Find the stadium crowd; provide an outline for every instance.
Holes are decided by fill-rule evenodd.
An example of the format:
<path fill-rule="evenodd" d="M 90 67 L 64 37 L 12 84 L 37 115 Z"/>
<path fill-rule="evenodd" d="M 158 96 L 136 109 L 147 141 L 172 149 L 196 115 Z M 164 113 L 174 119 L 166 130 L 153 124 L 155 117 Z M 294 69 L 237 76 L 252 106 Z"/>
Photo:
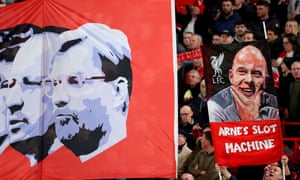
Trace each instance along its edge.
<path fill-rule="evenodd" d="M 205 60 L 202 56 L 194 59 L 178 60 L 178 100 L 179 132 L 178 137 L 179 141 L 178 148 L 179 157 L 178 176 L 182 179 L 219 179 L 217 170 L 223 173 L 225 179 L 233 179 L 236 177 L 242 180 L 249 179 L 253 180 L 260 179 L 299 179 L 300 159 L 300 49 L 300 5 L 299 0 L 175 0 L 177 51 L 178 57 L 185 53 L 201 49 L 206 46 L 228 46 L 228 44 L 241 43 L 247 44 L 256 41 L 267 41 L 270 58 L 268 62 L 272 68 L 274 83 L 274 87 L 276 91 L 280 120 L 282 124 L 282 130 L 284 151 L 277 164 L 257 166 L 239 167 L 230 167 L 218 166 L 210 155 L 214 153 L 212 140 L 207 132 L 210 131 L 207 103 L 208 98 L 206 90 L 205 75 Z M 195 173 L 194 169 L 200 169 L 204 167 L 205 170 Z M 279 172 L 276 178 L 275 172 Z"/>

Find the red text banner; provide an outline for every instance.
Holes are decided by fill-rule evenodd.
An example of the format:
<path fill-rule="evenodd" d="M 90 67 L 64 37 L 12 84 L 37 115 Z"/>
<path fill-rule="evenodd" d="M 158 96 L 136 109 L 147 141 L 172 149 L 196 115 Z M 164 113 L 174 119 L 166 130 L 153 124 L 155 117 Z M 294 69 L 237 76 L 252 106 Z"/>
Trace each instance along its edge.
<path fill-rule="evenodd" d="M 177 61 L 180 62 L 181 62 L 194 59 L 201 58 L 202 58 L 202 50 L 200 49 L 196 49 L 198 50 L 194 50 L 178 54 L 177 55 Z"/>
<path fill-rule="evenodd" d="M 217 163 L 220 164 L 235 167 L 241 165 L 256 165 L 277 162 L 282 152 L 282 142 L 280 125 L 280 121 L 276 120 L 265 120 L 263 121 L 247 121 L 220 123 L 215 122 L 211 124 L 213 139 L 215 139 L 214 143 Z"/>

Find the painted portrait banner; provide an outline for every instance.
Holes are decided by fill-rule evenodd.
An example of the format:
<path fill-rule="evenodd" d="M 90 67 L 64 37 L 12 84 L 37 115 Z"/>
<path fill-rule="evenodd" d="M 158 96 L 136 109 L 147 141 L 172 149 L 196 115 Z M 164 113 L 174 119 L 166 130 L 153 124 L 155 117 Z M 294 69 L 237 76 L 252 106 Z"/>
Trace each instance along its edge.
<path fill-rule="evenodd" d="M 175 137 L 175 121 L 174 60 L 171 1 L 158 2 L 154 1 L 141 2 L 136 0 L 122 1 L 118 0 L 108 1 L 88 0 L 84 2 L 77 0 L 27 0 L 22 2 L 0 8 L 0 96 L 1 100 L 0 111 L 0 177 L 4 179 L 82 179 L 164 177 L 169 178 L 176 176 Z"/>
<path fill-rule="evenodd" d="M 223 45 L 211 47 L 206 47 L 203 52 L 205 60 L 205 69 L 208 92 L 209 92 L 208 108 L 211 127 L 212 129 L 217 163 L 230 166 L 251 165 L 257 165 L 270 163 L 278 161 L 282 153 L 282 137 L 276 93 L 272 76 L 272 71 L 267 46 L 264 41 L 257 41 L 256 43 Z"/>

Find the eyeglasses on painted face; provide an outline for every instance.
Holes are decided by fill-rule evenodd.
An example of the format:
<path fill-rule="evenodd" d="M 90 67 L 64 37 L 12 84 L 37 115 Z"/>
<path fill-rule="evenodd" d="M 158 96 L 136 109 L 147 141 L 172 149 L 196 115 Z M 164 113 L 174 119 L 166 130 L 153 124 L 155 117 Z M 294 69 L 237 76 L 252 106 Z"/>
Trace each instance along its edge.
<path fill-rule="evenodd" d="M 71 87 L 72 88 L 78 88 L 78 89 L 82 87 L 90 81 L 104 81 L 105 77 L 106 76 L 97 76 L 85 77 L 74 75 L 70 75 L 72 76 L 57 76 L 56 78 L 48 77 L 42 80 L 41 83 L 42 87 L 46 88 L 45 89 L 46 95 L 51 96 L 53 95 L 53 89 L 58 86 L 60 85 L 64 85 L 65 88 Z"/>
<path fill-rule="evenodd" d="M 16 82 L 16 79 L 11 79 L 13 80 L 8 81 L 10 80 L 5 80 L 1 82 L 0 89 L 6 88 L 10 88 L 14 86 Z"/>

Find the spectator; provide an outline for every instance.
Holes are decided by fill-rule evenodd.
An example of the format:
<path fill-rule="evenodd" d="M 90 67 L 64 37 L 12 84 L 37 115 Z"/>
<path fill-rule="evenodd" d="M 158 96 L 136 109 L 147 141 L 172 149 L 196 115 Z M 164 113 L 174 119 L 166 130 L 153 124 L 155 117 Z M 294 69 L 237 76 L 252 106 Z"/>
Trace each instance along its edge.
<path fill-rule="evenodd" d="M 283 46 L 281 34 L 279 29 L 274 27 L 272 27 L 268 29 L 267 32 L 268 37 L 267 40 L 270 50 L 270 54 L 271 60 L 276 60 L 279 56 L 280 54 L 283 50 Z"/>
<path fill-rule="evenodd" d="M 178 177 L 180 177 L 184 171 L 184 163 L 190 154 L 191 154 L 192 150 L 188 147 L 187 140 L 187 133 L 183 130 L 179 129 L 178 136 L 178 165 L 177 169 Z"/>
<path fill-rule="evenodd" d="M 283 46 L 281 34 L 279 28 L 272 27 L 267 30 L 267 41 L 269 46 L 271 62 L 276 60 L 279 56 L 280 54 L 283 50 Z M 278 100 L 279 87 L 280 89 L 279 76 L 280 76 L 279 71 L 277 67 L 272 67 L 272 73 L 274 82 L 274 86 L 277 92 L 277 98 Z M 278 103 L 280 109 L 280 102 L 279 104 Z M 282 112 L 281 109 L 280 112 Z"/>
<path fill-rule="evenodd" d="M 183 44 L 187 51 L 190 50 L 191 50 L 191 41 L 193 33 L 191 32 L 184 32 L 183 35 Z"/>
<path fill-rule="evenodd" d="M 281 156 L 281 162 L 280 160 L 281 167 L 284 172 L 285 176 L 285 180 L 292 180 L 292 171 L 294 171 L 294 167 L 291 164 L 289 160 L 289 157 L 288 156 L 284 154 L 284 155 Z"/>
<path fill-rule="evenodd" d="M 229 44 L 233 43 L 234 40 L 232 32 L 231 34 L 230 31 L 225 29 L 225 30 L 222 31 L 220 35 L 221 39 L 221 44 Z"/>
<path fill-rule="evenodd" d="M 176 48 L 177 54 L 184 53 L 186 50 L 185 46 L 180 42 L 179 43 L 178 33 L 176 33 Z"/>
<path fill-rule="evenodd" d="M 299 0 L 289 0 L 288 8 L 288 12 L 287 16 L 289 20 L 296 20 L 298 23 L 300 19 L 300 4 Z"/>
<path fill-rule="evenodd" d="M 214 33 L 212 36 L 212 40 L 211 44 L 215 45 L 220 44 L 221 44 L 221 38 L 219 34 L 218 33 Z"/>
<path fill-rule="evenodd" d="M 278 163 L 275 163 L 267 165 L 264 169 L 264 173 L 263 180 L 283 180 L 282 169 L 280 168 Z"/>
<path fill-rule="evenodd" d="M 278 20 L 280 24 L 279 25 L 280 28 L 279 29 L 281 33 L 284 31 L 284 27 L 287 20 L 288 9 L 287 11 L 288 5 L 287 0 L 272 0 L 270 3 L 270 7 L 271 11 L 270 13 L 271 17 L 273 14 Z"/>
<path fill-rule="evenodd" d="M 206 124 L 209 123 L 208 111 L 207 104 L 207 96 L 205 79 L 203 77 L 200 83 L 200 91 L 199 96 L 192 100 L 190 104 L 193 110 L 194 114 L 194 118 L 195 118 L 197 122 L 199 122 L 200 127 L 202 127 Z"/>
<path fill-rule="evenodd" d="M 188 146 L 190 149 L 194 149 L 195 145 L 195 141 L 192 136 L 192 132 L 193 128 L 196 124 L 197 123 L 194 119 L 193 116 L 193 112 L 190 106 L 189 105 L 185 105 L 180 108 L 180 116 L 179 125 L 179 129 L 185 132 L 186 132 L 186 139 Z"/>
<path fill-rule="evenodd" d="M 264 32 L 264 25 L 265 23 L 265 29 L 266 30 L 272 27 L 276 27 L 279 28 L 280 26 L 278 19 L 277 20 L 274 16 L 270 16 L 269 13 L 270 9 L 270 5 L 267 1 L 261 0 L 256 3 L 256 14 L 257 18 L 255 19 L 249 24 L 248 29 L 250 29 L 257 33 L 257 40 L 266 39 Z"/>
<path fill-rule="evenodd" d="M 295 166 L 295 170 L 298 176 L 300 177 L 300 141 L 298 141 L 295 146 L 296 146 L 296 147 L 293 154 L 292 155 L 290 160 L 291 164 Z"/>
<path fill-rule="evenodd" d="M 248 1 L 249 0 L 235 0 L 234 9 L 241 17 L 246 24 L 251 21 L 256 14 L 256 6 Z"/>
<path fill-rule="evenodd" d="M 184 173 L 180 176 L 180 180 L 193 180 L 196 178 L 190 173 L 184 172 L 186 173 Z"/>
<path fill-rule="evenodd" d="M 296 60 L 292 62 L 291 68 L 291 72 L 294 79 L 294 82 L 291 83 L 290 90 L 290 100 L 288 108 L 288 111 L 286 111 L 286 115 L 288 120 L 290 121 L 294 121 L 299 122 L 300 118 L 300 59 L 296 59 Z M 300 134 L 295 132 L 293 133 L 296 133 L 297 137 L 300 137 Z M 298 126 L 297 128 L 299 128 Z"/>
<path fill-rule="evenodd" d="M 194 50 L 199 49 L 203 46 L 203 40 L 201 35 L 197 34 L 193 34 L 191 38 L 190 50 Z"/>
<path fill-rule="evenodd" d="M 243 42 L 252 42 L 256 41 L 256 33 L 255 32 L 251 30 L 248 30 L 244 33 L 243 38 Z"/>
<path fill-rule="evenodd" d="M 191 163 L 188 168 L 188 171 L 194 175 L 197 180 L 218 180 L 219 176 L 217 170 L 216 172 L 215 163 L 215 157 L 213 143 L 211 133 L 211 131 L 204 131 L 201 140 L 202 150 L 197 154 L 195 158 Z"/>
<path fill-rule="evenodd" d="M 291 33 L 297 36 L 298 38 L 299 36 L 298 24 L 297 21 L 293 20 L 289 20 L 285 23 L 284 30 L 284 34 L 289 34 Z"/>
<path fill-rule="evenodd" d="M 179 63 L 178 68 L 177 75 L 178 79 L 178 100 L 179 106 L 183 106 L 181 105 L 186 104 L 189 102 L 191 96 L 187 96 L 187 98 L 183 98 L 187 90 L 193 91 L 189 93 L 193 93 L 194 97 L 195 97 L 199 94 L 196 94 L 200 91 L 194 90 L 193 90 L 195 85 L 194 86 L 193 82 L 197 83 L 200 82 L 200 79 L 204 74 L 203 58 L 201 57 L 195 59 Z M 190 72 L 191 70 L 195 70 L 199 72 L 198 73 L 194 72 L 195 71 Z M 194 75 L 189 75 L 192 73 Z"/>
<path fill-rule="evenodd" d="M 231 35 L 234 36 L 235 31 L 234 30 L 234 26 L 236 21 L 241 20 L 241 18 L 239 15 L 233 8 L 234 1 L 232 0 L 222 0 L 222 11 L 220 16 L 213 25 L 213 31 L 217 33 L 220 33 L 224 31 L 224 30 L 228 30 Z"/>
<path fill-rule="evenodd" d="M 235 42 L 239 43 L 243 41 L 243 37 L 246 31 L 247 31 L 247 27 L 244 21 L 236 21 L 234 27 L 235 34 L 234 39 Z"/>
<path fill-rule="evenodd" d="M 192 152 L 187 159 L 184 164 L 185 170 L 187 171 L 189 166 L 191 163 L 195 158 L 199 151 L 200 152 L 202 149 L 201 140 L 203 133 L 207 131 L 211 131 L 209 124 L 209 123 L 206 124 L 202 126 L 201 136 L 199 136 L 196 140 L 196 145 L 194 149 L 193 148 Z"/>
<path fill-rule="evenodd" d="M 195 6 L 188 6 L 187 9 L 187 13 L 184 15 L 180 13 L 176 12 L 176 22 L 183 25 L 180 31 L 179 37 L 182 37 L 183 33 L 186 32 L 190 32 L 203 36 L 207 36 L 208 27 L 209 23 L 207 18 L 204 17 L 204 15 L 200 14 L 200 10 L 199 7 Z"/>
<path fill-rule="evenodd" d="M 181 103 L 181 105 L 185 104 L 189 104 L 193 99 L 197 97 L 200 91 L 199 89 L 200 83 L 201 78 L 198 70 L 192 69 L 187 74 L 187 82 L 184 86 L 183 89 L 182 94 L 179 94 L 179 103 Z"/>
<path fill-rule="evenodd" d="M 293 34 L 285 34 L 283 38 L 283 44 L 284 50 L 274 63 L 274 60 L 272 63 L 275 68 L 278 63 L 278 70 L 280 74 L 279 81 L 280 86 L 279 89 L 277 97 L 278 99 L 279 107 L 283 107 L 280 109 L 286 109 L 289 105 L 289 98 L 286 98 L 289 96 L 290 92 L 290 85 L 293 80 L 293 78 L 291 72 L 291 64 L 294 60 L 296 57 L 300 56 L 299 51 L 299 47 L 298 38 Z M 282 117 L 280 118 L 287 119 L 288 117 L 287 110 L 283 110 L 285 111 L 281 112 Z"/>
<path fill-rule="evenodd" d="M 298 58 L 297 60 L 293 61 L 291 67 L 291 72 L 294 79 L 295 80 L 291 82 L 288 91 L 289 89 L 289 94 L 290 96 L 288 100 L 288 105 L 289 106 L 285 107 L 284 114 L 284 118 L 288 121 L 295 122 L 299 122 L 300 116 L 300 105 L 299 107 L 300 99 L 300 62 Z M 298 126 L 290 125 L 286 125 L 285 128 L 285 135 L 288 137 L 300 137 L 299 128 L 299 124 Z"/>

